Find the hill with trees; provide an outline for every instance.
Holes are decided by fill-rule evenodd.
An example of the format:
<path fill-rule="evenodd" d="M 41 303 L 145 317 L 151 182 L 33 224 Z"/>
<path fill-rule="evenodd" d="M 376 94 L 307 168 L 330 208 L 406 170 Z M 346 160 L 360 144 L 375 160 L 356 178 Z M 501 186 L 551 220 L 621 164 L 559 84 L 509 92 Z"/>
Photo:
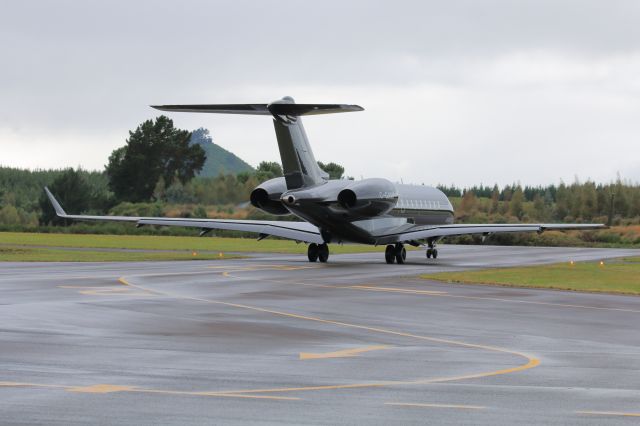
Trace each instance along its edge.
<path fill-rule="evenodd" d="M 190 144 L 198 145 L 204 150 L 206 158 L 205 162 L 201 170 L 197 174 L 197 176 L 204 177 L 215 177 L 221 174 L 235 174 L 254 171 L 253 167 L 237 156 L 214 143 L 212 138 L 208 129 L 202 128 L 193 131 L 191 135 Z"/>

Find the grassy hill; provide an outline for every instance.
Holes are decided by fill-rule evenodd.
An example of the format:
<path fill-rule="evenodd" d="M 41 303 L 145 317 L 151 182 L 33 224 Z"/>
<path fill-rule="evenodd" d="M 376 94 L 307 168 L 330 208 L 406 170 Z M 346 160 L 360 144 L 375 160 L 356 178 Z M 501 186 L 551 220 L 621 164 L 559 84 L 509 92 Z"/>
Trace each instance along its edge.
<path fill-rule="evenodd" d="M 202 170 L 198 175 L 202 177 L 217 177 L 220 173 L 229 174 L 236 174 L 242 172 L 251 172 L 255 170 L 252 167 L 234 154 L 215 144 L 209 134 L 208 130 L 204 129 L 198 129 L 192 133 L 191 143 L 200 145 L 206 153 L 206 160 Z"/>

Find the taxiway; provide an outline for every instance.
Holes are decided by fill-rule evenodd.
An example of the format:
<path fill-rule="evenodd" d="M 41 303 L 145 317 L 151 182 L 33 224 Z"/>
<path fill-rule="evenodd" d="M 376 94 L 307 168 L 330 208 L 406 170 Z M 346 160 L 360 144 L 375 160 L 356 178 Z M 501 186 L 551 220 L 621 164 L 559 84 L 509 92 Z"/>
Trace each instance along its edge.
<path fill-rule="evenodd" d="M 423 252 L 410 252 L 407 265 L 385 265 L 381 253 L 332 256 L 328 264 L 309 264 L 303 255 L 253 255 L 250 259 L 206 261 L 117 263 L 2 263 L 0 267 L 0 423 L 93 424 L 97 423 L 156 424 L 391 424 L 527 424 L 597 424 L 638 420 L 640 415 L 640 297 L 498 287 L 452 285 L 415 278 L 417 274 L 446 270 L 587 260 L 639 254 L 632 250 L 469 246 L 442 246 L 437 261 L 425 259 Z"/>

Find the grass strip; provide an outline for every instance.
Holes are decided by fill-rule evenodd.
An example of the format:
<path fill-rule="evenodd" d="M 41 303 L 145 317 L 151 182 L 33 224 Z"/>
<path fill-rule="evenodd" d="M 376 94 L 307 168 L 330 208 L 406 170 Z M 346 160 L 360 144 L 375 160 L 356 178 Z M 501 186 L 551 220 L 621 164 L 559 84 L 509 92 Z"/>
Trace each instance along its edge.
<path fill-rule="evenodd" d="M 115 251 L 71 250 L 48 248 L 1 247 L 0 248 L 0 262 L 92 262 L 155 261 L 194 260 L 209 260 L 239 258 L 243 256 L 214 253 L 202 253 L 185 251 L 183 252 L 166 252 L 162 251 L 154 252 L 123 252 Z"/>
<path fill-rule="evenodd" d="M 452 283 L 475 284 L 484 284 L 521 287 L 544 288 L 579 291 L 617 293 L 640 295 L 640 257 L 632 257 L 599 262 L 580 262 L 524 267 L 487 269 L 470 271 L 423 274 L 421 278 Z"/>
<path fill-rule="evenodd" d="M 258 242 L 254 239 L 243 238 L 169 236 L 73 234 L 29 233 L 9 232 L 0 232 L 0 245 L 15 245 L 65 247 L 92 248 L 134 249 L 153 250 L 187 250 L 192 251 L 207 250 L 221 252 L 262 252 L 300 254 L 306 254 L 307 244 L 297 244 L 293 241 L 287 240 L 266 239 Z M 332 254 L 358 253 L 369 252 L 383 252 L 385 248 L 361 245 L 347 245 L 331 244 L 330 249 Z"/>

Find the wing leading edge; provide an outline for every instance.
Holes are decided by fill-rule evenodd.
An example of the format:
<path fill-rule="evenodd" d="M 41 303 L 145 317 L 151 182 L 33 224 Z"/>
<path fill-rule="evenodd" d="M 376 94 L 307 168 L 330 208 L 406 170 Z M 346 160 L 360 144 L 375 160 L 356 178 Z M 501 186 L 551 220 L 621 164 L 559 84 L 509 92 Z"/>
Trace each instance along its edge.
<path fill-rule="evenodd" d="M 213 229 L 249 232 L 267 236 L 275 236 L 303 242 L 321 244 L 323 240 L 317 227 L 307 222 L 279 221 L 238 220 L 216 219 L 202 219 L 155 217 L 105 216 L 79 215 L 70 215 L 66 213 L 51 192 L 45 186 L 45 191 L 56 212 L 57 217 L 82 221 L 97 221 L 130 222 L 135 223 L 139 226 L 150 225 L 191 227 L 200 229 L 204 231 Z"/>

